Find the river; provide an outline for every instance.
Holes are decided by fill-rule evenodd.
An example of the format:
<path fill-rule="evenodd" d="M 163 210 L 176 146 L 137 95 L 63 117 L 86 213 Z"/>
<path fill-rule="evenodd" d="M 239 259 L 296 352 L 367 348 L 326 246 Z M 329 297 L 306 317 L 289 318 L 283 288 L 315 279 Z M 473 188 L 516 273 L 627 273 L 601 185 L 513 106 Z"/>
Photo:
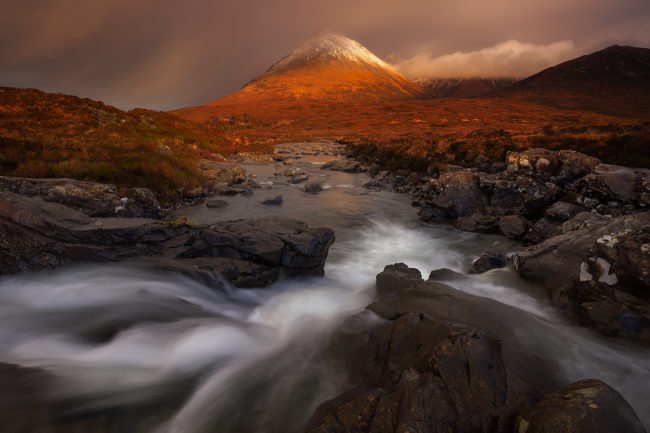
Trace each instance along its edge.
<path fill-rule="evenodd" d="M 466 274 L 473 260 L 490 246 L 512 253 L 520 246 L 499 236 L 460 232 L 447 225 L 426 225 L 420 222 L 406 195 L 362 188 L 369 175 L 318 170 L 329 155 L 304 155 L 294 163 L 326 188 L 319 194 L 304 193 L 304 184 L 294 185 L 273 173 L 289 167 L 281 164 L 244 166 L 263 185 L 251 195 L 224 198 L 230 205 L 212 210 L 201 203 L 178 211 L 196 223 L 271 215 L 300 219 L 311 225 L 333 227 L 336 237 L 327 261 L 325 277 L 302 280 L 281 280 L 269 288 L 216 291 L 182 275 L 159 272 L 138 265 L 137 260 L 117 264 L 75 266 L 53 271 L 0 278 L 0 361 L 45 369 L 54 378 L 42 392 L 69 419 L 109 414 L 116 423 L 112 431 L 129 433 L 278 432 L 299 431 L 318 405 L 347 388 L 345 371 L 346 337 L 383 321 L 364 309 L 374 298 L 374 277 L 388 264 L 403 262 L 420 270 L 426 279 L 431 269 L 448 268 L 465 275 L 448 283 L 457 289 L 511 306 L 514 313 L 495 319 L 495 328 L 506 330 L 507 338 L 534 355 L 552 362 L 567 383 L 586 378 L 602 379 L 623 394 L 648 428 L 650 424 L 650 401 L 647 397 L 650 378 L 650 351 L 628 342 L 606 338 L 572 323 L 551 305 L 541 288 L 522 280 L 510 266 L 478 275 Z M 261 200 L 283 194 L 282 206 L 262 205 Z M 285 149 L 311 149 L 296 145 Z"/>

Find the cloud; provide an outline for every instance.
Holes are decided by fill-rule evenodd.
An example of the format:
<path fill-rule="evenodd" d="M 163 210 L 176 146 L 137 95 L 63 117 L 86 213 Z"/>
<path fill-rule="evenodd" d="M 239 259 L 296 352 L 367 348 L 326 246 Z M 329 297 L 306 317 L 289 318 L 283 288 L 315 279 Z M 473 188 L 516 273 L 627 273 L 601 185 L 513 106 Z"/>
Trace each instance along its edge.
<path fill-rule="evenodd" d="M 393 65 L 404 74 L 411 78 L 426 78 L 513 77 L 522 78 L 538 72 L 544 69 L 575 57 L 576 51 L 574 42 L 569 40 L 555 42 L 545 45 L 539 45 L 512 40 L 508 40 L 490 47 L 475 51 L 467 52 L 458 51 L 451 54 L 433 57 L 430 52 L 421 52 L 407 59 L 398 62 Z"/>

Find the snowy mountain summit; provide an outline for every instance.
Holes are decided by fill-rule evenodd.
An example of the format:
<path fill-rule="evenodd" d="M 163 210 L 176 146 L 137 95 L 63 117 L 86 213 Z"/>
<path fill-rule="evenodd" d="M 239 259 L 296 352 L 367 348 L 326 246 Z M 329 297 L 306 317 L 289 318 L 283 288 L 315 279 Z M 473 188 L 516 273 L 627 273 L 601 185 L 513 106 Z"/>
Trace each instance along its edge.
<path fill-rule="evenodd" d="M 391 73 L 397 73 L 396 69 L 380 59 L 358 42 L 338 33 L 323 30 L 305 42 L 297 48 L 274 64 L 267 70 L 265 74 L 277 74 L 291 69 L 303 67 L 318 63 L 335 63 L 341 66 L 375 68 L 383 69 Z"/>
<path fill-rule="evenodd" d="M 426 91 L 373 54 L 359 43 L 341 34 L 327 31 L 321 31 L 275 63 L 264 73 L 251 81 L 238 91 L 219 100 L 205 104 L 232 104 L 236 106 L 262 103 L 279 106 L 286 103 L 293 104 L 300 102 L 330 102 L 359 103 L 428 98 Z"/>

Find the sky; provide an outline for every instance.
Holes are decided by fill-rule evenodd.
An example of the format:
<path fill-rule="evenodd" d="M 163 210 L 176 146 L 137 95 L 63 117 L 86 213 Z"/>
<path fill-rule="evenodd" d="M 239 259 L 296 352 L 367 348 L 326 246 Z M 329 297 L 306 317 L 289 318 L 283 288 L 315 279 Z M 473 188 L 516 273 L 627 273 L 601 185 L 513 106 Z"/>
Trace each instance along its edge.
<path fill-rule="evenodd" d="M 232 93 L 321 29 L 329 28 L 355 39 L 410 78 L 483 76 L 487 77 L 508 76 L 524 77 L 554 64 L 616 44 L 650 47 L 650 0 L 638 0 L 322 0 L 0 0 L 0 85 L 35 88 L 96 99 L 123 109 L 138 107 L 166 110 L 203 103 Z"/>

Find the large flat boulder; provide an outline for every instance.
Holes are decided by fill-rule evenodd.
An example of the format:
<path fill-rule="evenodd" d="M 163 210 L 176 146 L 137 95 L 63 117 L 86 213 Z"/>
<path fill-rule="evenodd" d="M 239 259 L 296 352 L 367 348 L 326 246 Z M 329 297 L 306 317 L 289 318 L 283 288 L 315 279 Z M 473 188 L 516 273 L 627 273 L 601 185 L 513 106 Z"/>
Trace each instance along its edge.
<path fill-rule="evenodd" d="M 55 267 L 76 262 L 106 262 L 141 256 L 165 258 L 165 267 L 171 269 L 176 262 L 180 270 L 192 267 L 213 274 L 219 274 L 234 284 L 247 287 L 263 286 L 275 281 L 281 272 L 295 276 L 321 276 L 329 248 L 335 239 L 332 230 L 325 228 L 311 228 L 300 221 L 270 217 L 194 226 L 181 217 L 159 221 L 142 218 L 95 218 L 64 205 L 45 201 L 41 198 L 23 196 L 7 192 L 0 193 L 0 274 Z"/>
<path fill-rule="evenodd" d="M 23 178 L 0 176 L 0 190 L 30 197 L 39 197 L 47 202 L 58 203 L 79 211 L 89 216 L 98 217 L 161 218 L 162 210 L 153 192 L 145 188 L 131 188 L 126 190 L 121 197 L 115 185 L 90 182 L 64 178 L 44 179 Z"/>

